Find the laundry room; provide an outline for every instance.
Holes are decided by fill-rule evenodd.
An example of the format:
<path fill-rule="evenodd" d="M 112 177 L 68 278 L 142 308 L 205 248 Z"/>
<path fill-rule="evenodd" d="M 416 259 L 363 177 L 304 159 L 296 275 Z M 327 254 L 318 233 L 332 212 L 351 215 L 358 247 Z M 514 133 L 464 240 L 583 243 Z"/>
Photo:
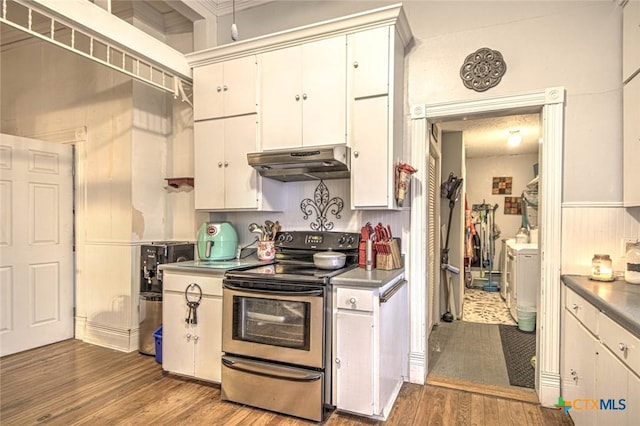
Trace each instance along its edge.
<path fill-rule="evenodd" d="M 539 267 L 538 218 L 540 119 L 537 113 L 525 113 L 518 115 L 484 117 L 438 123 L 442 138 L 440 205 L 441 231 L 441 258 L 440 309 L 433 320 L 436 325 L 430 340 L 435 355 L 431 359 L 432 374 L 485 383 L 489 376 L 480 378 L 478 371 L 490 371 L 495 384 L 515 384 L 511 376 L 516 363 L 520 363 L 528 381 L 532 384 L 535 359 L 535 322 L 537 307 L 536 294 L 540 287 Z M 467 344 L 468 358 L 481 359 L 480 363 L 459 361 L 457 366 L 447 343 L 477 339 L 477 344 Z M 517 361 L 509 360 L 510 335 L 526 343 L 527 348 Z"/>

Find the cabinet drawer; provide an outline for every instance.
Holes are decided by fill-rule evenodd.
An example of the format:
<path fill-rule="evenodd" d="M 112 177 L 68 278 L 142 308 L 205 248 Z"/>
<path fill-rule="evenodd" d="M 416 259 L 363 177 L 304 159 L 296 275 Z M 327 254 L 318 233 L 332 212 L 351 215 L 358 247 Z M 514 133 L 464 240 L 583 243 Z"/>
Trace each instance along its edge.
<path fill-rule="evenodd" d="M 636 374 L 640 373 L 640 340 L 626 329 L 616 323 L 605 314 L 600 314 L 599 323 L 599 336 L 602 343 L 610 349 L 613 353 L 633 370 Z"/>
<path fill-rule="evenodd" d="M 371 312 L 373 311 L 374 301 L 374 290 L 343 288 L 337 288 L 337 308 L 342 309 L 355 310 Z"/>
<path fill-rule="evenodd" d="M 184 292 L 187 287 L 193 283 L 198 284 L 202 290 L 203 294 L 218 296 L 222 296 L 222 278 L 220 277 L 205 276 L 199 275 L 174 273 L 165 271 L 163 281 L 163 289 L 166 291 L 173 291 Z"/>
<path fill-rule="evenodd" d="M 566 309 L 574 315 L 579 321 L 583 323 L 590 332 L 597 335 L 598 325 L 598 309 L 573 291 L 566 287 L 566 300 L 565 305 Z"/>

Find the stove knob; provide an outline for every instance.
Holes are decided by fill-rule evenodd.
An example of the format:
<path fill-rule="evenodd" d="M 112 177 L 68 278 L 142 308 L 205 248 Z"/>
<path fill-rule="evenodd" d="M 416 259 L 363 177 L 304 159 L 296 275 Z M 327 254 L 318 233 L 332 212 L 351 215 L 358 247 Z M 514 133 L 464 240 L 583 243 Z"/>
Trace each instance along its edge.
<path fill-rule="evenodd" d="M 339 237 L 338 242 L 341 246 L 342 245 L 346 242 L 346 238 L 345 235 L 343 235 Z"/>
<path fill-rule="evenodd" d="M 293 240 L 293 235 L 289 234 L 286 234 L 286 236 L 285 240 L 287 243 L 291 243 Z"/>
<path fill-rule="evenodd" d="M 281 243 L 285 241 L 285 239 L 286 235 L 284 233 L 280 233 L 278 236 L 277 241 Z"/>
<path fill-rule="evenodd" d="M 348 244 L 350 245 L 354 244 L 355 240 L 353 236 L 349 236 L 351 237 L 348 237 Z"/>

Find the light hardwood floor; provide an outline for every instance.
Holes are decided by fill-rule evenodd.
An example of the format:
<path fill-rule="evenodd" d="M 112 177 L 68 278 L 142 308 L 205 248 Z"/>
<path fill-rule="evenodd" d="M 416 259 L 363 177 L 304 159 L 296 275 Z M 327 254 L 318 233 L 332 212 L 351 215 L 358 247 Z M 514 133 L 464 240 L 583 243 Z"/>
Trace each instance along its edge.
<path fill-rule="evenodd" d="M 96 425 L 136 424 L 141 425 L 308 425 L 314 423 L 261 410 L 221 401 L 219 386 L 165 374 L 153 358 L 135 353 L 127 354 L 74 340 L 62 342 L 0 359 L 0 422 L 3 426 L 40 424 L 67 425 L 91 424 Z M 388 421 L 388 425 L 572 425 L 571 420 L 559 410 L 542 408 L 536 404 L 431 385 L 424 386 L 405 384 Z M 376 424 L 381 423 L 342 413 L 334 412 L 325 423 L 332 426 L 337 425 Z"/>

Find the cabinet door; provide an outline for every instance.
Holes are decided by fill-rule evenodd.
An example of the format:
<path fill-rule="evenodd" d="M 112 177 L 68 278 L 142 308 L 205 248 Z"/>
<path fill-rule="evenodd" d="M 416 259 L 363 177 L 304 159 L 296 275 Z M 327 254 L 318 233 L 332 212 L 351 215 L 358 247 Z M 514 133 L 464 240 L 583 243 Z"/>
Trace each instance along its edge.
<path fill-rule="evenodd" d="M 595 392 L 591 398 L 598 399 L 599 409 L 586 413 L 596 418 L 596 424 L 601 425 L 631 425 L 630 420 L 627 416 L 628 413 L 626 403 L 628 396 L 628 380 L 629 370 L 607 349 L 603 346 L 600 346 L 596 368 L 597 372 L 596 379 L 596 388 Z M 624 410 L 620 400 L 625 400 L 624 405 Z M 637 417 L 634 423 L 632 424 L 637 424 Z"/>
<path fill-rule="evenodd" d="M 220 119 L 194 123 L 194 163 L 195 209 L 224 209 L 224 172 L 225 157 L 224 146 L 225 142 L 224 119 Z"/>
<path fill-rule="evenodd" d="M 316 146 L 346 143 L 346 36 L 341 36 L 313 42 L 302 46 L 302 110 L 303 114 L 302 127 L 302 146 Z"/>
<path fill-rule="evenodd" d="M 224 93 L 223 89 L 224 83 L 223 63 L 217 63 L 199 67 L 193 68 L 194 94 L 193 93 L 194 103 L 193 108 L 195 121 L 223 116 L 223 101 Z"/>
<path fill-rule="evenodd" d="M 640 418 L 640 378 L 629 372 L 628 377 L 628 387 L 626 403 L 627 417 L 627 424 L 632 425 L 635 420 Z"/>
<path fill-rule="evenodd" d="M 625 207 L 640 206 L 640 170 L 638 167 L 638 158 L 640 158 L 640 120 L 637 118 L 640 117 L 640 75 L 636 75 L 631 81 L 624 85 L 623 92 L 623 201 Z"/>
<path fill-rule="evenodd" d="M 299 45 L 288 48 L 264 53 L 261 59 L 261 69 L 262 79 L 261 90 L 262 94 L 261 101 L 262 136 L 261 140 L 262 150 L 279 149 L 302 146 L 302 74 L 301 70 L 302 62 L 302 49 Z"/>
<path fill-rule="evenodd" d="M 197 311 L 198 317 L 198 324 L 194 333 L 194 347 L 195 353 L 194 376 L 199 379 L 217 382 L 221 381 L 222 330 L 222 297 L 205 296 L 202 299 Z"/>
<path fill-rule="evenodd" d="M 625 4 L 623 11 L 623 81 L 627 81 L 631 75 L 640 68 L 640 2 L 636 1 L 630 1 Z"/>
<path fill-rule="evenodd" d="M 336 341 L 337 369 L 336 386 L 337 408 L 365 415 L 374 415 L 373 355 L 373 316 L 339 312 L 336 315 L 337 337 Z"/>
<path fill-rule="evenodd" d="M 184 293 L 164 292 L 163 299 L 163 325 L 162 348 L 162 364 L 163 370 L 183 375 L 193 376 L 194 372 L 194 354 L 193 337 L 195 333 L 192 325 L 186 323 L 185 319 L 187 315 Z"/>
<path fill-rule="evenodd" d="M 579 399 L 593 399 L 597 397 L 595 385 L 596 381 L 596 354 L 601 346 L 597 341 L 578 321 L 575 317 L 565 310 L 563 313 L 565 320 L 562 332 L 562 364 L 561 368 L 562 396 L 566 401 L 573 401 Z M 576 425 L 595 425 L 595 417 L 592 411 L 572 408 L 569 412 Z"/>
<path fill-rule="evenodd" d="M 354 101 L 353 110 L 352 140 L 351 179 L 352 188 L 351 195 L 353 208 L 364 208 L 387 207 L 390 203 L 390 193 L 393 171 L 390 165 L 388 148 L 389 144 L 388 139 L 388 96 L 382 96 Z"/>
<path fill-rule="evenodd" d="M 348 65 L 350 72 L 352 92 L 351 96 L 356 99 L 369 96 L 389 94 L 390 34 L 392 27 L 382 27 L 348 35 L 348 48 L 349 58 Z"/>
<path fill-rule="evenodd" d="M 224 167 L 225 174 L 224 179 L 224 197 L 226 209 L 245 209 L 257 207 L 257 172 L 247 163 L 247 153 L 257 151 L 257 127 L 255 114 L 224 119 L 225 156 Z"/>
<path fill-rule="evenodd" d="M 229 61 L 224 63 L 224 83 L 223 87 L 224 99 L 224 116 L 232 116 L 257 112 L 256 103 L 257 71 L 256 56 L 250 56 Z"/>

